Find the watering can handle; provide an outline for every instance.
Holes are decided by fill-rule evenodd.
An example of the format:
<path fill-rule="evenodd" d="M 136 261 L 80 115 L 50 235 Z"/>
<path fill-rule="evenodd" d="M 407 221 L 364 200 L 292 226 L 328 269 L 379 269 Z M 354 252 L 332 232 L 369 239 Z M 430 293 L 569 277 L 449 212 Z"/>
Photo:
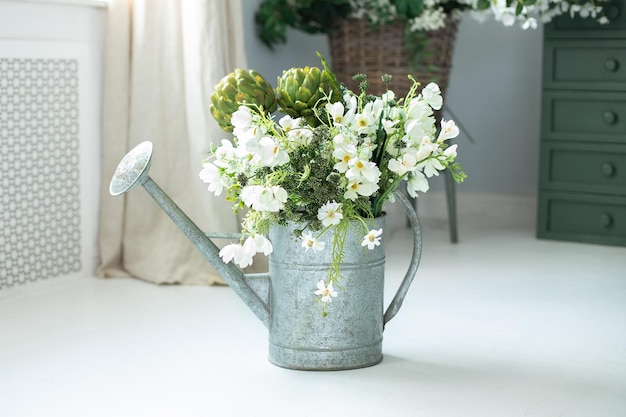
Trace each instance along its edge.
<path fill-rule="evenodd" d="M 403 301 L 417 271 L 421 257 L 422 247 L 421 230 L 417 214 L 413 205 L 403 193 L 399 190 L 395 192 L 396 199 L 401 203 L 405 210 L 411 226 L 413 234 L 413 249 L 411 261 L 408 269 L 393 299 L 384 314 L 383 321 L 383 325 L 392 319 L 397 313 L 401 307 Z"/>

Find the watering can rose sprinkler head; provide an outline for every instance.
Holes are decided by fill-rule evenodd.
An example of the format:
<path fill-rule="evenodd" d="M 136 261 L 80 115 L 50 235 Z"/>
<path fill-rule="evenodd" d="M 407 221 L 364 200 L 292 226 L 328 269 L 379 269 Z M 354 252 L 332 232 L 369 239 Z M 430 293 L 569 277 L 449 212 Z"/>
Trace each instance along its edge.
<path fill-rule="evenodd" d="M 148 174 L 150 167 L 153 148 L 153 144 L 149 141 L 144 141 L 131 150 L 121 161 L 118 165 L 110 183 L 109 190 L 110 194 L 114 196 L 118 196 L 128 191 L 135 186 L 143 184 L 149 177 Z"/>
<path fill-rule="evenodd" d="M 151 164 L 153 146 L 151 142 L 145 141 L 133 148 L 120 162 L 110 182 L 109 191 L 111 195 L 118 196 L 132 189 L 137 185 L 141 185 L 178 227 L 213 267 L 218 274 L 223 277 L 229 285 L 267 327 L 269 323 L 269 303 L 254 290 L 246 281 L 244 274 L 235 266 L 231 263 L 225 264 L 219 256 L 219 249 L 204 232 L 199 229 L 189 218 L 153 180 L 148 175 Z M 211 236 L 220 237 L 218 233 Z M 231 237 L 227 234 L 223 234 L 227 238 Z"/>

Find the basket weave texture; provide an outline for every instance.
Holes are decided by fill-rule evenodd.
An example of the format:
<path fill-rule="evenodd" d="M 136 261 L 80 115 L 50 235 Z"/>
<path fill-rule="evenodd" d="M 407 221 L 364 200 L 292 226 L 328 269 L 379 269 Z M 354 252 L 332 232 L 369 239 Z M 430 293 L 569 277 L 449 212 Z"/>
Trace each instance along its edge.
<path fill-rule="evenodd" d="M 373 30 L 367 21 L 360 19 L 341 19 L 336 22 L 334 31 L 329 37 L 333 71 L 339 80 L 353 91 L 358 92 L 358 83 L 351 79 L 356 72 L 366 74 L 369 85 L 367 93 L 379 95 L 387 90 L 380 77 L 385 74 L 393 75 L 388 87 L 399 97 L 404 97 L 413 83 L 406 75 L 410 73 L 423 86 L 432 81 L 438 84 L 444 97 L 447 89 L 458 25 L 456 20 L 447 17 L 445 28 L 435 31 L 425 32 L 428 41 L 422 53 L 418 68 L 410 68 L 410 62 L 403 41 L 404 22 L 399 20 L 390 25 L 385 25 Z"/>

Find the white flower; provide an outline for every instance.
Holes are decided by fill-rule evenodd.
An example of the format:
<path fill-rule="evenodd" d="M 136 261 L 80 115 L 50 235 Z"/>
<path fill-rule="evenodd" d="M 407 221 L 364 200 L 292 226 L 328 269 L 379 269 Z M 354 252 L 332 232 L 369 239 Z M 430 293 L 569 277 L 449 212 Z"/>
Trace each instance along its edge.
<path fill-rule="evenodd" d="M 246 239 L 243 245 L 249 253 L 263 253 L 266 257 L 273 252 L 273 247 L 270 241 L 261 234 L 254 234 Z"/>
<path fill-rule="evenodd" d="M 439 86 L 435 83 L 431 82 L 423 88 L 422 93 L 423 98 L 428 104 L 431 107 L 435 110 L 440 110 L 443 104 L 443 100 Z"/>
<path fill-rule="evenodd" d="M 434 156 L 424 161 L 418 165 L 418 168 L 423 170 L 424 174 L 429 178 L 433 176 L 438 176 L 440 171 L 446 168 L 442 164 L 438 157 Z"/>
<path fill-rule="evenodd" d="M 345 173 L 348 169 L 348 165 L 351 160 L 357 156 L 357 150 L 355 146 L 351 144 L 345 144 L 342 142 L 335 144 L 335 149 L 333 152 L 333 157 L 335 157 L 338 162 L 334 165 L 334 169 L 341 173 Z M 337 135 L 336 138 L 341 135 Z M 343 136 L 340 137 L 343 138 Z"/>
<path fill-rule="evenodd" d="M 251 253 L 250 249 L 238 244 L 233 243 L 225 246 L 220 250 L 219 255 L 222 259 L 224 263 L 229 263 L 231 260 L 241 268 L 244 268 L 252 264 L 252 257 L 255 253 Z"/>
<path fill-rule="evenodd" d="M 537 27 L 537 21 L 536 19 L 532 17 L 529 17 L 523 22 L 522 27 L 523 30 L 532 29 L 536 29 Z"/>
<path fill-rule="evenodd" d="M 401 154 L 399 158 L 390 160 L 388 164 L 388 168 L 393 172 L 400 176 L 405 174 L 407 172 L 411 171 L 415 168 L 417 161 L 416 157 L 412 153 L 407 151 Z"/>
<path fill-rule="evenodd" d="M 337 297 L 338 293 L 334 290 L 332 282 L 325 286 L 324 280 L 320 280 L 317 285 L 317 290 L 315 291 L 315 295 L 320 296 L 322 302 L 326 303 L 331 302 L 333 297 Z"/>
<path fill-rule="evenodd" d="M 289 156 L 280 146 L 277 139 L 265 135 L 259 142 L 259 149 L 257 153 L 261 163 L 264 166 L 273 167 L 282 165 L 289 162 Z"/>
<path fill-rule="evenodd" d="M 380 245 L 381 237 L 383 231 L 381 227 L 380 229 L 371 229 L 364 237 L 361 246 L 367 246 L 368 250 L 373 250 L 375 247 Z"/>
<path fill-rule="evenodd" d="M 455 159 L 457 155 L 457 151 L 456 150 L 458 145 L 456 144 L 455 144 L 445 149 L 446 150 L 442 153 L 448 158 L 450 158 Z"/>
<path fill-rule="evenodd" d="M 424 136 L 418 150 L 416 157 L 417 161 L 422 161 L 428 157 L 438 148 L 437 144 L 432 143 L 430 137 Z"/>
<path fill-rule="evenodd" d="M 326 109 L 332 121 L 333 125 L 347 125 L 344 122 L 344 108 L 343 104 L 339 101 L 333 103 L 329 103 L 326 105 Z"/>
<path fill-rule="evenodd" d="M 285 132 L 287 133 L 293 129 L 300 127 L 300 123 L 301 119 L 299 118 L 295 119 L 288 115 L 284 115 L 278 122 Z"/>
<path fill-rule="evenodd" d="M 429 184 L 427 179 L 423 173 L 415 169 L 409 176 L 407 183 L 407 191 L 409 195 L 413 198 L 418 198 L 417 192 L 426 192 L 429 188 Z"/>
<path fill-rule="evenodd" d="M 311 231 L 302 235 L 302 242 L 301 246 L 307 251 L 311 249 L 315 252 L 321 252 L 325 246 L 325 242 L 318 241 L 317 239 L 313 237 Z"/>
<path fill-rule="evenodd" d="M 354 120 L 354 128 L 357 133 L 362 134 L 368 134 L 373 133 L 377 129 L 377 125 L 375 117 L 364 109 L 363 113 L 356 114 Z"/>
<path fill-rule="evenodd" d="M 384 103 L 388 103 L 395 100 L 395 93 L 391 90 L 387 90 L 386 92 L 381 95 L 381 98 Z"/>
<path fill-rule="evenodd" d="M 233 147 L 233 144 L 229 140 L 223 139 L 220 146 L 215 150 L 215 155 L 216 159 L 214 163 L 217 166 L 221 168 L 229 168 L 229 164 L 230 162 L 239 158 L 238 149 Z"/>
<path fill-rule="evenodd" d="M 361 179 L 357 178 L 358 179 L 353 179 L 348 182 L 347 189 L 344 194 L 344 198 L 354 201 L 358 198 L 359 195 L 364 196 L 370 196 L 379 189 L 378 184 L 365 181 Z"/>
<path fill-rule="evenodd" d="M 245 205 L 255 210 L 260 211 L 278 212 L 283 209 L 284 205 L 288 197 L 287 193 L 281 186 L 265 187 L 256 185 L 244 187 L 241 193 L 241 198 Z"/>
<path fill-rule="evenodd" d="M 441 119 L 441 130 L 437 140 L 438 144 L 446 140 L 457 137 L 459 135 L 460 131 L 453 120 L 447 120 Z"/>
<path fill-rule="evenodd" d="M 376 183 L 380 177 L 381 173 L 380 171 L 374 162 L 363 160 L 360 158 L 353 158 L 348 162 L 349 169 L 345 172 L 347 179 L 353 179 L 364 178 L 367 182 L 371 182 Z"/>
<path fill-rule="evenodd" d="M 222 179 L 217 166 L 212 163 L 208 162 L 203 164 L 203 168 L 199 175 L 200 179 L 205 183 L 209 183 L 208 190 L 214 192 L 217 197 L 222 193 L 224 186 Z"/>
<path fill-rule="evenodd" d="M 231 123 L 235 129 L 237 129 L 240 131 L 245 131 L 251 127 L 252 119 L 252 115 L 249 108 L 243 105 L 242 105 L 231 115 Z"/>
<path fill-rule="evenodd" d="M 330 201 L 319 208 L 317 218 L 322 221 L 322 226 L 326 227 L 339 224 L 344 215 L 341 212 L 341 204 L 334 201 L 330 202 Z"/>
<path fill-rule="evenodd" d="M 445 19 L 446 15 L 441 6 L 437 8 L 430 9 L 428 8 L 424 9 L 420 15 L 413 19 L 409 21 L 410 31 L 414 32 L 419 31 L 431 31 L 439 29 L 445 27 Z"/>
<path fill-rule="evenodd" d="M 284 204 L 287 200 L 288 196 L 286 190 L 279 186 L 274 186 L 270 188 L 266 188 L 261 192 L 260 201 L 261 205 L 264 209 L 264 210 L 260 208 L 259 210 L 264 211 L 277 212 L 281 210 L 284 206 Z"/>
<path fill-rule="evenodd" d="M 404 130 L 410 139 L 417 140 L 421 139 L 425 135 L 430 136 L 433 132 L 434 124 L 435 120 L 432 116 L 433 112 L 432 110 L 423 99 L 413 98 L 409 104 L 407 110 L 407 115 L 408 119 L 404 126 Z"/>

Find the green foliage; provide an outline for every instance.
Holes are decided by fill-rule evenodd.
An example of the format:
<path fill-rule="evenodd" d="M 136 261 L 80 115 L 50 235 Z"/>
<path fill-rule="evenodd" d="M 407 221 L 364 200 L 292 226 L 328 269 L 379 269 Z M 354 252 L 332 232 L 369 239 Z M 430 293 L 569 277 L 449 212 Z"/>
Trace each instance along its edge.
<path fill-rule="evenodd" d="M 286 28 L 290 27 L 310 34 L 323 33 L 331 33 L 334 19 L 346 18 L 351 11 L 350 0 L 301 0 L 297 1 L 281 0 L 264 0 L 257 11 L 255 17 L 256 28 L 258 37 L 271 49 L 277 44 L 286 42 Z"/>

